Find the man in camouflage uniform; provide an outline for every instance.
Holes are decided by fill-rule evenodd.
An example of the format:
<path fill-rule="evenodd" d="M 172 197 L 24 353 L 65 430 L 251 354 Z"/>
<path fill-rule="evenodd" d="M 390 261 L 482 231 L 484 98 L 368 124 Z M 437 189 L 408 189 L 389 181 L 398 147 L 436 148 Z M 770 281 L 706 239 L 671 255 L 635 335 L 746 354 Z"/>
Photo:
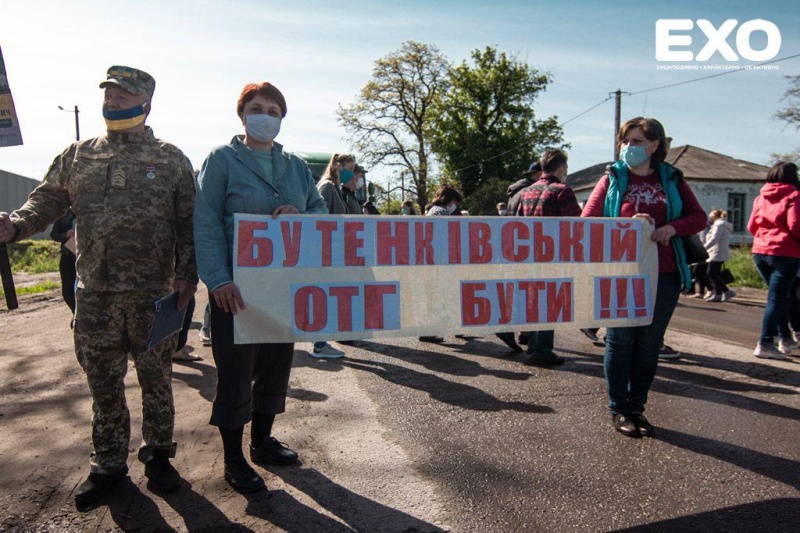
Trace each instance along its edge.
<path fill-rule="evenodd" d="M 76 219 L 77 267 L 78 283 L 74 338 L 77 358 L 86 374 L 93 401 L 92 437 L 94 449 L 90 475 L 74 495 L 79 508 L 98 500 L 126 475 L 130 425 L 124 386 L 128 355 L 132 355 L 143 394 L 143 443 L 139 452 L 151 490 L 170 493 L 180 487 L 180 476 L 168 460 L 176 453 L 173 439 L 174 410 L 171 386 L 171 357 L 177 342 L 175 335 L 147 350 L 147 342 L 154 314 L 154 301 L 172 291 L 179 291 L 179 308 L 185 306 L 196 290 L 197 279 L 192 223 L 195 188 L 191 163 L 178 148 L 155 138 L 151 129 L 145 125 L 156 81 L 148 73 L 127 67 L 112 66 L 100 86 L 105 92 L 103 112 L 109 131 L 103 136 L 74 143 L 55 159 L 41 185 L 32 192 L 26 204 L 11 214 L 0 213 L 0 242 L 18 240 L 41 231 L 71 207 Z"/>

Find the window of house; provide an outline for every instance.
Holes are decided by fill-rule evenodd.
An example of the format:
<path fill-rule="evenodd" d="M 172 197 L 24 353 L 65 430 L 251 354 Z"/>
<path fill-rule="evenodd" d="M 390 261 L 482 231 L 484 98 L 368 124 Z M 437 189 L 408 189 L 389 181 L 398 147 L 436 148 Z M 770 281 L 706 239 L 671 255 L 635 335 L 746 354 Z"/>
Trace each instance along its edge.
<path fill-rule="evenodd" d="M 742 193 L 728 193 L 728 206 L 727 210 L 728 216 L 728 221 L 733 224 L 734 230 L 736 232 L 743 232 L 745 229 L 745 206 L 746 194 Z"/>

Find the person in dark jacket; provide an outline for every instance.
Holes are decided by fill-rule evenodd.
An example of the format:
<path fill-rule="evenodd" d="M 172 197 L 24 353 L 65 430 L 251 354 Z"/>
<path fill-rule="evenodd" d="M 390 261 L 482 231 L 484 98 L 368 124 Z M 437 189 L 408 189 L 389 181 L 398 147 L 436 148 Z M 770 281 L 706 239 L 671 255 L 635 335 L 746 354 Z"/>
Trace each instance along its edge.
<path fill-rule="evenodd" d="M 581 209 L 572 190 L 563 183 L 567 175 L 567 154 L 561 150 L 553 149 L 545 152 L 542 157 L 539 178 L 533 184 L 519 192 L 519 201 L 515 212 L 516 216 L 537 217 L 548 217 L 552 216 L 569 217 L 580 217 Z M 543 330 L 530 333 L 528 349 L 529 358 L 528 364 L 547 367 L 562 365 L 566 360 L 553 352 L 554 342 L 554 330 Z"/>
<path fill-rule="evenodd" d="M 507 207 L 507 215 L 515 216 L 516 214 L 521 196 L 521 191 L 530 186 L 538 180 L 542 172 L 541 162 L 537 161 L 531 164 L 526 172 L 522 174 L 519 180 L 508 186 L 506 193 L 508 198 Z"/>
<path fill-rule="evenodd" d="M 60 251 L 59 269 L 61 280 L 62 297 L 74 315 L 75 309 L 76 255 L 66 246 L 67 242 L 75 235 L 74 225 L 75 217 L 70 208 L 68 208 L 67 212 L 60 218 L 54 222 L 50 235 L 50 238 L 61 244 Z"/>

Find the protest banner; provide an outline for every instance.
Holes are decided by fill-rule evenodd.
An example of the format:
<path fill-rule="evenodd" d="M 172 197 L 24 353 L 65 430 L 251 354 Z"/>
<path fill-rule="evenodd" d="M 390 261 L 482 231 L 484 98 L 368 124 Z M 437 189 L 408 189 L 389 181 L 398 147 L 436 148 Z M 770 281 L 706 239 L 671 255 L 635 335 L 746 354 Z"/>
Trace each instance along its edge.
<path fill-rule="evenodd" d="M 22 145 L 22 138 L 9 85 L 1 49 L 0 50 L 0 147 Z"/>
<path fill-rule="evenodd" d="M 440 334 L 483 334 L 492 332 L 649 324 L 652 319 L 658 268 L 657 244 L 651 241 L 652 227 L 640 219 L 534 217 L 528 218 L 500 217 L 284 216 L 277 217 L 235 214 L 233 275 L 247 306 L 234 317 L 235 343 L 284 342 L 398 337 Z"/>

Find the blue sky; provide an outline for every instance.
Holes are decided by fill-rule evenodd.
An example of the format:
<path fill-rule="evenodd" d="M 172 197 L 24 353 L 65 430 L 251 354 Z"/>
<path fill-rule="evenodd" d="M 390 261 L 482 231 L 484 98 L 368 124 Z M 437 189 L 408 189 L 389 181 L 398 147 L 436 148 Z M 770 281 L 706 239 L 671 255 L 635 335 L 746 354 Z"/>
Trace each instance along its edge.
<path fill-rule="evenodd" d="M 800 11 L 789 2 L 638 1 L 629 3 L 505 1 L 341 1 L 295 0 L 291 2 L 248 0 L 210 1 L 20 1 L 0 0 L 0 43 L 23 134 L 24 146 L 0 148 L 0 169 L 40 179 L 54 157 L 74 139 L 74 116 L 57 108 L 79 106 L 82 138 L 99 135 L 104 129 L 101 113 L 102 91 L 96 87 L 112 63 L 147 69 L 158 81 L 149 122 L 157 136 L 178 145 L 198 168 L 212 147 L 227 142 L 242 129 L 234 108 L 243 84 L 268 79 L 285 94 L 289 111 L 278 139 L 290 151 L 346 151 L 350 147 L 334 117 L 338 105 L 350 103 L 370 77 L 374 61 L 413 39 L 435 45 L 455 64 L 469 58 L 470 51 L 492 45 L 553 76 L 553 82 L 535 105 L 538 117 L 557 115 L 562 123 L 596 105 L 617 89 L 635 94 L 623 95 L 622 120 L 641 114 L 661 119 L 676 145 L 690 144 L 762 164 L 768 163 L 772 152 L 787 152 L 800 145 L 800 133 L 772 118 L 788 85 L 784 76 L 800 73 L 800 57 L 777 63 L 779 70 L 744 71 L 686 85 L 642 94 L 638 92 L 722 71 L 658 71 L 655 56 L 655 22 L 659 19 L 707 19 L 718 28 L 726 19 L 771 21 L 782 31 L 780 58 L 800 53 Z M 575 171 L 612 158 L 614 106 L 610 100 L 565 126 L 565 141 L 571 143 L 570 170 Z M 697 28 L 689 33 L 694 41 L 688 49 L 697 54 L 707 39 Z M 368 177 L 383 183 L 392 175 L 376 166 Z M 763 48 L 759 33 L 753 33 L 753 49 Z M 730 65 L 717 54 L 707 63 Z M 734 65 L 753 65 L 744 59 Z M 727 42 L 736 45 L 733 33 Z"/>

